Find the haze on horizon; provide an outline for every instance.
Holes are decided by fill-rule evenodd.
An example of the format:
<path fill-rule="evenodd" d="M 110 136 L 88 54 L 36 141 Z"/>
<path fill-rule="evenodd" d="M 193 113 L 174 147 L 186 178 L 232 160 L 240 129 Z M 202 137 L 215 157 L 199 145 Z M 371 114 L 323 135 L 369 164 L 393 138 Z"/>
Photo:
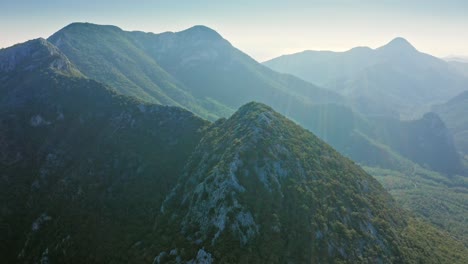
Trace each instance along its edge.
<path fill-rule="evenodd" d="M 270 1 L 262 0 L 253 2 L 243 0 L 222 3 L 213 0 L 189 1 L 149 1 L 97 0 L 67 1 L 50 0 L 38 1 L 29 0 L 7 1 L 3 0 L 0 16 L 0 47 L 7 47 L 31 39 L 41 37 L 46 38 L 63 27 L 73 22 L 84 22 L 115 25 L 125 30 L 135 30 L 158 33 L 166 31 L 179 31 L 195 25 L 205 25 L 217 31 L 234 45 L 259 61 L 263 61 L 282 55 L 309 49 L 314 50 L 325 50 L 344 51 L 357 46 L 367 46 L 374 48 L 384 45 L 394 38 L 400 36 L 405 38 L 419 50 L 439 57 L 454 56 L 468 56 L 468 17 L 466 13 L 468 2 L 462 0 L 432 1 L 415 0 L 410 2 L 402 0 L 388 0 L 378 1 L 364 0 L 357 4 L 349 0 L 321 0 L 307 1 L 301 0 L 290 3 L 274 0 Z"/>

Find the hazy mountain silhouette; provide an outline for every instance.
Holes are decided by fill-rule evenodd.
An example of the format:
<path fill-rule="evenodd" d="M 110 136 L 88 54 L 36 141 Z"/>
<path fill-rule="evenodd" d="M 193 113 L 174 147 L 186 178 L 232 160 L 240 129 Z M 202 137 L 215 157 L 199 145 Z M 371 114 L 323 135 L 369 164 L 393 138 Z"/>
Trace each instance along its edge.
<path fill-rule="evenodd" d="M 339 93 L 350 99 L 354 107 L 364 114 L 369 115 L 381 115 L 400 116 L 413 118 L 422 116 L 423 113 L 429 110 L 432 104 L 441 103 L 467 89 L 468 85 L 468 78 L 452 68 L 448 62 L 418 51 L 406 40 L 402 38 L 397 38 L 377 49 L 361 48 L 355 48 L 345 52 L 309 51 L 279 57 L 266 62 L 264 64 L 277 71 L 291 74 Z"/>
<path fill-rule="evenodd" d="M 317 87 L 292 76 L 277 73 L 268 69 L 234 47 L 214 30 L 204 26 L 196 26 L 180 32 L 169 32 L 158 34 L 139 32 L 126 32 L 114 26 L 103 26 L 86 23 L 73 23 L 52 35 L 49 39 L 59 47 L 84 74 L 114 87 L 123 94 L 135 96 L 146 101 L 179 106 L 183 107 L 211 120 L 217 117 L 227 117 L 239 106 L 250 101 L 257 101 L 265 103 L 298 122 L 315 133 L 345 154 L 362 163 L 387 167 L 392 166 L 392 155 L 368 138 L 372 133 L 364 117 L 353 112 L 346 104 L 345 100 L 336 94 Z M 414 48 L 402 39 L 397 39 L 385 47 L 382 53 L 391 54 L 397 50 L 413 52 Z M 364 48 L 352 50 L 354 55 L 360 56 L 371 51 Z M 443 168 L 428 162 L 424 162 L 435 168 Z"/>
<path fill-rule="evenodd" d="M 433 107 L 433 111 L 439 114 L 453 134 L 454 138 L 457 148 L 461 151 L 466 155 L 468 154 L 468 92 L 464 92 L 459 95 L 453 98 L 447 102 L 443 104 L 437 105 Z"/>

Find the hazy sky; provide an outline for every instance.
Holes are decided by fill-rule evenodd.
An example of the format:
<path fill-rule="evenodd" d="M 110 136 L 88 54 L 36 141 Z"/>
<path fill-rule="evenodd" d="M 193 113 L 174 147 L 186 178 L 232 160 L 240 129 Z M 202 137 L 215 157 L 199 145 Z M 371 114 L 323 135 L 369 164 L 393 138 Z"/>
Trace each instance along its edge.
<path fill-rule="evenodd" d="M 468 56 L 468 0 L 442 0 L 438 1 L 426 0 L 316 0 L 300 1 L 252 0 L 248 1 L 240 0 L 227 1 L 201 0 L 184 1 L 170 0 L 165 1 L 147 0 L 138 1 L 108 0 L 0 0 L 0 47 L 5 47 L 37 37 L 47 37 L 61 28 L 72 22 L 87 22 L 116 25 L 125 30 L 137 30 L 154 32 L 179 31 L 194 25 L 205 25 L 214 29 L 234 45 L 256 59 L 261 61 L 287 53 L 299 52 L 306 49 L 343 51 L 357 46 L 379 47 L 397 36 L 402 36 L 411 42 L 417 49 L 437 56 L 458 55 Z"/>

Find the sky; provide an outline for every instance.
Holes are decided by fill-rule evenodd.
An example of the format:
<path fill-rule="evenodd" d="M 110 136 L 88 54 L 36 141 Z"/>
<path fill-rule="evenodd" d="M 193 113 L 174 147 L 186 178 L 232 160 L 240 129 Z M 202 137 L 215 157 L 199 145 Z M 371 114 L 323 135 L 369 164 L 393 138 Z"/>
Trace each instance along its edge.
<path fill-rule="evenodd" d="M 46 38 L 65 26 L 73 22 L 89 22 L 99 24 L 115 25 L 125 30 L 135 30 L 158 33 L 168 31 L 179 31 L 195 25 L 205 25 L 215 30 L 235 46 L 259 61 L 264 61 L 281 55 L 307 50 L 324 50 L 345 51 L 357 46 L 367 46 L 374 48 L 384 45 L 397 36 L 405 38 L 419 50 L 439 57 L 452 56 L 468 56 L 468 1 L 464 0 L 335 0 L 281 0 L 239 0 L 233 1 L 197 0 L 137 0 L 131 1 L 111 0 L 0 0 L 0 47 L 6 47 L 35 38 L 42 37 Z"/>

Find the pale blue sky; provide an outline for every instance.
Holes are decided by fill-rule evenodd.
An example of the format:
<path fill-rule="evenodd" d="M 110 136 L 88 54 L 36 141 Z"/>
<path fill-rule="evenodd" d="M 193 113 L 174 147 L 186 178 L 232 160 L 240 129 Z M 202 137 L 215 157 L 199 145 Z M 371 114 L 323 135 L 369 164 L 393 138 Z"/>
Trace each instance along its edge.
<path fill-rule="evenodd" d="M 72 22 L 87 22 L 116 25 L 126 30 L 137 30 L 154 32 L 177 31 L 199 24 L 208 26 L 216 30 L 234 45 L 260 61 L 284 54 L 310 49 L 331 50 L 346 50 L 356 46 L 379 47 L 397 36 L 401 36 L 407 39 L 419 50 L 438 56 L 457 55 L 468 55 L 468 1 L 460 0 L 433 1 L 429 0 L 380 0 L 363 0 L 359 1 L 341 0 L 278 1 L 274 0 L 244 1 L 215 1 L 211 0 L 183 1 L 137 0 L 133 1 L 113 0 L 76 0 L 72 1 L 60 0 L 0 0 L 0 47 L 5 47 L 37 37 L 47 37 L 61 28 Z"/>

